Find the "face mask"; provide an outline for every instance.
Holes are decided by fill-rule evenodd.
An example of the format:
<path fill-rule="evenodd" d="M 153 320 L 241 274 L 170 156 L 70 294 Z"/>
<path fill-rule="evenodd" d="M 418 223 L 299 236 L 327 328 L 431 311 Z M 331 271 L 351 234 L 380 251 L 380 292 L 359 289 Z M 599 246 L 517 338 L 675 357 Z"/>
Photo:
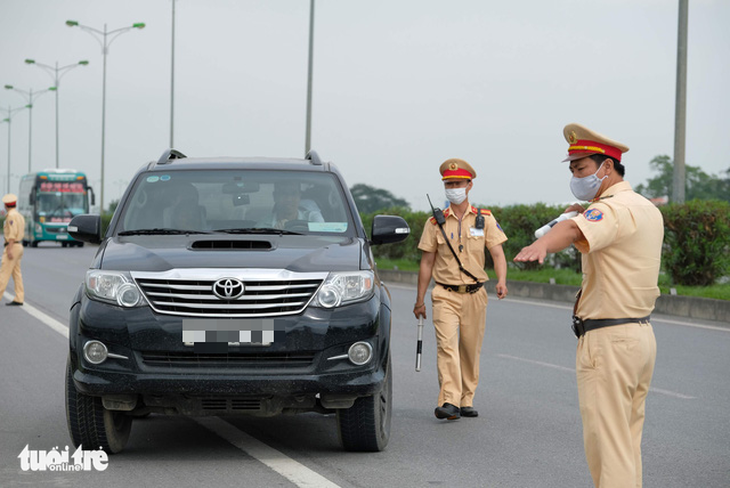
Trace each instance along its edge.
<path fill-rule="evenodd" d="M 608 175 L 604 176 L 603 178 L 599 178 L 596 176 L 603 164 L 602 162 L 597 171 L 592 175 L 582 178 L 572 177 L 570 184 L 570 188 L 575 197 L 579 199 L 579 200 L 588 201 L 592 200 L 596 195 L 600 187 L 602 182 Z"/>
<path fill-rule="evenodd" d="M 457 205 L 463 202 L 466 198 L 466 187 L 462 187 L 464 188 L 445 189 L 446 198 L 452 203 Z"/>

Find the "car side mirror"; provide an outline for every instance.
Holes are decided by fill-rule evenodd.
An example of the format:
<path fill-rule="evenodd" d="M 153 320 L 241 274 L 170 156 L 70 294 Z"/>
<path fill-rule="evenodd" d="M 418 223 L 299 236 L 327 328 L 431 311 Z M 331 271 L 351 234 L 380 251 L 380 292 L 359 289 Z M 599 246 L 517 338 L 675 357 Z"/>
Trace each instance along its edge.
<path fill-rule="evenodd" d="M 101 243 L 101 218 L 99 215 L 89 214 L 81 214 L 73 218 L 68 224 L 67 229 L 70 236 L 77 240 L 97 244 Z"/>
<path fill-rule="evenodd" d="M 390 215 L 376 215 L 373 219 L 371 237 L 371 244 L 375 245 L 382 244 L 399 242 L 405 240 L 410 233 L 410 229 L 407 223 L 402 217 Z"/>

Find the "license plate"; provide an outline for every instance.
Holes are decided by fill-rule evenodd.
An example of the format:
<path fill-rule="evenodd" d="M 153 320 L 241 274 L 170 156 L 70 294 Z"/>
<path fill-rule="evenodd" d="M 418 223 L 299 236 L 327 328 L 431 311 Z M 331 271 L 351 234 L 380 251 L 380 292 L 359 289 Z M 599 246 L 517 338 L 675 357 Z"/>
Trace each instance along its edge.
<path fill-rule="evenodd" d="M 183 319 L 182 342 L 188 345 L 207 343 L 216 344 L 223 344 L 227 346 L 250 345 L 269 345 L 276 341 L 283 340 L 284 329 L 277 327 L 273 318 L 241 319 L 191 319 Z"/>

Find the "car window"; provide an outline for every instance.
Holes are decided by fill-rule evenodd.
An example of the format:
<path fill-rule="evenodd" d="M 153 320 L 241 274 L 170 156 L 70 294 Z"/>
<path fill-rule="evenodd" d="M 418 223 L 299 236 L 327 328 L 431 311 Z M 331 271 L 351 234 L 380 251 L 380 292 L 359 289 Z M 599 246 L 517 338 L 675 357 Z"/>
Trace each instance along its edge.
<path fill-rule="evenodd" d="M 288 233 L 355 235 L 346 200 L 338 180 L 332 174 L 296 171 L 224 170 L 203 171 L 199 170 L 176 170 L 168 172 L 143 173 L 137 180 L 118 222 L 115 233 L 142 230 L 162 229 L 205 232 L 244 233 L 264 232 L 269 228 Z"/>

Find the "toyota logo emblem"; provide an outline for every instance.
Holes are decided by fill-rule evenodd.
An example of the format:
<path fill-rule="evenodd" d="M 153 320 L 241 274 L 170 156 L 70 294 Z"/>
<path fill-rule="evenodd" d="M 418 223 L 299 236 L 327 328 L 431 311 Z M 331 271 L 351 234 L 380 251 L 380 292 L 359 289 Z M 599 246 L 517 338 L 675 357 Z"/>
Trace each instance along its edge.
<path fill-rule="evenodd" d="M 228 300 L 236 299 L 244 293 L 245 289 L 244 285 L 240 280 L 233 278 L 224 278 L 216 281 L 213 285 L 213 292 L 219 299 Z"/>

